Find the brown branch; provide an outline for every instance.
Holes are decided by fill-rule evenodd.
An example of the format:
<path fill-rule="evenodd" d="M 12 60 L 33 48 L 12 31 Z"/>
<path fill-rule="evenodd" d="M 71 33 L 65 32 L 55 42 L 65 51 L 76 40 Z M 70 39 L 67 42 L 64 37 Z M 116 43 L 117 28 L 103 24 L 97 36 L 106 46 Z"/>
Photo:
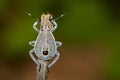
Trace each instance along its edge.
<path fill-rule="evenodd" d="M 36 80 L 47 80 L 48 68 L 49 61 L 45 61 L 38 59 L 39 63 L 41 64 L 41 68 L 40 69 L 37 65 L 36 77 Z"/>

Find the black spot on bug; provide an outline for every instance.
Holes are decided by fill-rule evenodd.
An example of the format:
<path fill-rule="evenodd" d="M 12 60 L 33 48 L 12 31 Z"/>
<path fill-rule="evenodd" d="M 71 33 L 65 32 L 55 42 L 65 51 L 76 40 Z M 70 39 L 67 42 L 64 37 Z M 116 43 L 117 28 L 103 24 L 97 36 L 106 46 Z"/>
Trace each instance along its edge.
<path fill-rule="evenodd" d="M 45 55 L 48 55 L 49 52 L 46 50 L 42 52 L 44 56 Z"/>

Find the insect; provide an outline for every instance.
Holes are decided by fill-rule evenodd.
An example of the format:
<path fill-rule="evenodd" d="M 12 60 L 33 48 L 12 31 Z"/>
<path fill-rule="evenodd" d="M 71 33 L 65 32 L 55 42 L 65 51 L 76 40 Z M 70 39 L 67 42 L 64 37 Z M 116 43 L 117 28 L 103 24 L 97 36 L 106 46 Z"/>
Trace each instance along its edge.
<path fill-rule="evenodd" d="M 62 44 L 62 42 L 56 41 L 55 40 L 55 39 L 52 33 L 55 29 L 56 31 L 57 25 L 57 24 L 53 18 L 53 17 L 52 15 L 48 13 L 49 14 L 42 14 L 39 20 L 38 20 L 33 24 L 33 28 L 37 33 L 38 31 L 38 35 L 35 41 L 30 41 L 29 44 L 34 47 L 34 48 L 29 51 L 29 54 L 30 56 L 37 65 L 38 66 L 40 67 L 41 66 L 40 64 L 34 56 L 34 52 L 35 54 L 39 59 L 44 60 L 48 60 L 52 59 L 56 54 L 56 56 L 52 62 L 48 65 L 48 69 L 49 68 L 59 59 L 60 55 L 61 54 L 57 51 L 57 47 L 61 46 Z M 37 27 L 37 26 L 39 23 L 41 27 L 40 28 L 39 30 Z"/>

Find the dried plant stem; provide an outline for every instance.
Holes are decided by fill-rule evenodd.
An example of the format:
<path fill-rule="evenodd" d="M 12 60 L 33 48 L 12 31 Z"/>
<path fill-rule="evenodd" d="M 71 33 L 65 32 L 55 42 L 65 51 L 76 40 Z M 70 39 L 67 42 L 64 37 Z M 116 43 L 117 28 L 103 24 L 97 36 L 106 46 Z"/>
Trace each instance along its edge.
<path fill-rule="evenodd" d="M 48 69 L 47 65 L 48 67 L 49 61 L 45 61 L 38 59 L 39 63 L 41 64 L 41 68 L 40 69 L 37 65 L 36 78 L 36 80 L 47 80 Z"/>

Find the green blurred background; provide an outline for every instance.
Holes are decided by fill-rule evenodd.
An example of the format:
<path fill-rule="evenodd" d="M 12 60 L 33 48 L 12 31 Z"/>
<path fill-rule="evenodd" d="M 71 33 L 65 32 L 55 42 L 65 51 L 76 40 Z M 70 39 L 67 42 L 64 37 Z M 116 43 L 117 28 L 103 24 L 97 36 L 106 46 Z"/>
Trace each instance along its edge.
<path fill-rule="evenodd" d="M 118 0 L 0 0 L 0 44 L 1 42 L 0 51 L 0 80 L 35 80 L 35 72 L 36 68 L 35 64 L 29 56 L 29 50 L 33 48 L 27 44 L 30 41 L 35 40 L 38 34 L 32 29 L 32 26 L 35 21 L 34 19 L 26 14 L 25 14 L 24 10 L 31 12 L 31 14 L 38 18 L 39 18 L 42 13 L 47 13 L 47 12 L 51 13 L 54 17 L 55 18 L 59 16 L 64 13 L 68 14 L 66 15 L 57 21 L 58 25 L 58 29 L 53 33 L 57 41 L 62 41 L 63 43 L 62 47 L 60 47 L 58 51 L 59 51 L 61 55 L 59 60 L 58 61 L 50 70 L 48 77 L 49 80 L 105 80 L 120 80 L 120 36 L 119 38 L 120 32 L 120 1 Z"/>

